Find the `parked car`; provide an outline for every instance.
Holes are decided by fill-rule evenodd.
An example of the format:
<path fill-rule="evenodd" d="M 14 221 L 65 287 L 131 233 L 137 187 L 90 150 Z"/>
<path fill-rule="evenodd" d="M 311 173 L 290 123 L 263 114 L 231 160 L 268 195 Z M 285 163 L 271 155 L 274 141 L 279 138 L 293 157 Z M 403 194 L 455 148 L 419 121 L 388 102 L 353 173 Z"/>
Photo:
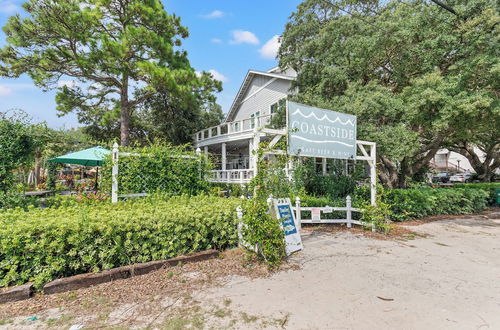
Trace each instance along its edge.
<path fill-rule="evenodd" d="M 462 173 L 464 174 L 456 174 L 450 177 L 449 181 L 451 182 L 464 183 L 470 182 L 471 180 L 472 175 L 467 173 Z"/>
<path fill-rule="evenodd" d="M 448 183 L 450 180 L 450 178 L 453 174 L 450 172 L 442 172 L 433 176 L 432 181 L 434 183 Z"/>

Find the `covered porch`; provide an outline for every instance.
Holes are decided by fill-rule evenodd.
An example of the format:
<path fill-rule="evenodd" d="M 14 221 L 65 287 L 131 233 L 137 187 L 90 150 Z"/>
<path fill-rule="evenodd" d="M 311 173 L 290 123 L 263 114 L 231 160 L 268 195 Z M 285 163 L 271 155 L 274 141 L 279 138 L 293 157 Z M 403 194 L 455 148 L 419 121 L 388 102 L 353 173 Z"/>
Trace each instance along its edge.
<path fill-rule="evenodd" d="M 252 152 L 253 148 L 253 138 L 242 138 L 244 139 L 217 143 L 203 146 L 201 149 L 211 160 L 214 167 L 209 178 L 209 182 L 228 183 L 239 183 L 244 184 L 249 183 L 254 176 L 254 171 L 253 156 Z"/>

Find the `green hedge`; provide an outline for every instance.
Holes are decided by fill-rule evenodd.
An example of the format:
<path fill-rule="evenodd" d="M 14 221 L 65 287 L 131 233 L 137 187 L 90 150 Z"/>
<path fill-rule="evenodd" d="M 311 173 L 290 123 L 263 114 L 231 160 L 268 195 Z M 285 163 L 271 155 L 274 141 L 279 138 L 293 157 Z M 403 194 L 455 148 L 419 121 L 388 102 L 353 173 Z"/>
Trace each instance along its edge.
<path fill-rule="evenodd" d="M 465 188 L 480 189 L 488 192 L 489 193 L 488 204 L 492 206 L 496 204 L 496 190 L 500 188 L 500 183 L 496 182 L 498 183 L 473 183 L 455 184 L 454 187 L 461 188 Z"/>
<path fill-rule="evenodd" d="M 195 195 L 209 191 L 209 185 L 207 178 L 211 165 L 203 155 L 199 157 L 193 152 L 187 151 L 185 146 L 179 146 L 175 147 L 167 144 L 155 144 L 140 148 L 121 148 L 120 152 L 130 152 L 132 156 L 120 156 L 118 163 L 118 178 L 119 194 L 148 193 L 155 193 L 159 192 L 171 195 Z M 102 169 L 103 179 L 100 187 L 101 191 L 111 192 L 113 163 L 110 154 Z"/>
<path fill-rule="evenodd" d="M 422 188 L 420 189 L 392 189 L 384 191 L 383 201 L 390 205 L 391 215 L 391 220 L 396 221 L 405 221 L 418 218 L 435 215 L 458 214 L 468 214 L 482 211 L 488 207 L 490 197 L 488 191 L 482 189 L 466 188 L 452 188 L 444 189 Z"/>
<path fill-rule="evenodd" d="M 37 210 L 24 211 L 20 209 L 0 212 L 0 287 L 34 281 L 38 288 L 45 283 L 56 278 L 117 267 L 134 263 L 168 258 L 188 253 L 212 248 L 223 249 L 237 244 L 236 219 L 235 208 L 243 202 L 235 198 L 227 199 L 204 196 L 190 197 L 181 196 L 169 198 L 152 197 L 135 201 L 121 202 L 116 204 L 104 203 L 84 204 Z"/>
<path fill-rule="evenodd" d="M 469 184 L 457 184 L 452 187 L 442 188 L 389 189 L 378 188 L 383 202 L 389 204 L 390 219 L 394 221 L 406 221 L 418 218 L 435 215 L 458 214 L 467 214 L 479 212 L 496 203 L 496 189 L 500 188 L 500 183 L 473 183 Z M 306 196 L 301 195 L 301 206 L 318 207 L 327 205 L 332 206 L 345 206 L 345 199 L 334 199 L 326 197 Z M 369 190 L 365 187 L 356 188 L 356 190 L 352 196 L 352 205 L 355 207 L 362 207 L 363 203 L 369 200 Z"/>

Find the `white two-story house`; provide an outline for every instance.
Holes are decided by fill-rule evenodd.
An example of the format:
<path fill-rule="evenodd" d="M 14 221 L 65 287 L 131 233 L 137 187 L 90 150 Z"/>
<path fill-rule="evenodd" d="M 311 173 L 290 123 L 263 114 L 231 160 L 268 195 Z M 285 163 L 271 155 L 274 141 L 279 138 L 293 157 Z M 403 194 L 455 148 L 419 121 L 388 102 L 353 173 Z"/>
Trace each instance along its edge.
<path fill-rule="evenodd" d="M 296 72 L 291 69 L 282 70 L 278 67 L 265 72 L 253 70 L 248 71 L 223 124 L 197 132 L 195 136 L 195 146 L 211 156 L 215 167 L 211 181 L 229 183 L 247 183 L 253 178 L 256 162 L 252 152 L 258 142 L 266 136 L 258 136 L 259 140 L 255 139 L 258 129 L 269 124 L 271 117 L 288 96 L 293 94 L 292 83 L 296 76 Z"/>
<path fill-rule="evenodd" d="M 196 133 L 194 138 L 195 146 L 210 156 L 215 167 L 209 181 L 227 183 L 248 183 L 255 175 L 256 161 L 253 152 L 260 141 L 271 138 L 262 132 L 262 128 L 268 125 L 272 117 L 287 97 L 293 95 L 296 91 L 292 90 L 292 83 L 298 74 L 292 69 L 283 70 L 278 67 L 267 71 L 249 70 L 223 123 L 217 126 L 208 128 Z M 454 152 L 447 152 L 445 162 L 447 167 L 452 163 L 457 172 L 473 170 L 466 158 Z M 435 167 L 443 166 L 441 150 L 430 164 Z M 326 172 L 326 159 L 323 159 L 323 172 Z M 447 161 L 456 159 L 455 163 Z"/>

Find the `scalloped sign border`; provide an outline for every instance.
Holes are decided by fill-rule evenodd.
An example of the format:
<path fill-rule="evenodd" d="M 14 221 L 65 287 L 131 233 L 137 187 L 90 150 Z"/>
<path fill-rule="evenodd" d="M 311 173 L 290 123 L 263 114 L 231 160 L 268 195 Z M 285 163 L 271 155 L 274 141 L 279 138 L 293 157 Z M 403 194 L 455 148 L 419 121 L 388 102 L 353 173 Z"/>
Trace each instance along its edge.
<path fill-rule="evenodd" d="M 345 159 L 356 159 L 357 116 L 309 106 L 293 102 L 287 102 L 288 124 L 289 139 L 288 140 L 288 154 L 298 156 L 328 158 Z"/>

